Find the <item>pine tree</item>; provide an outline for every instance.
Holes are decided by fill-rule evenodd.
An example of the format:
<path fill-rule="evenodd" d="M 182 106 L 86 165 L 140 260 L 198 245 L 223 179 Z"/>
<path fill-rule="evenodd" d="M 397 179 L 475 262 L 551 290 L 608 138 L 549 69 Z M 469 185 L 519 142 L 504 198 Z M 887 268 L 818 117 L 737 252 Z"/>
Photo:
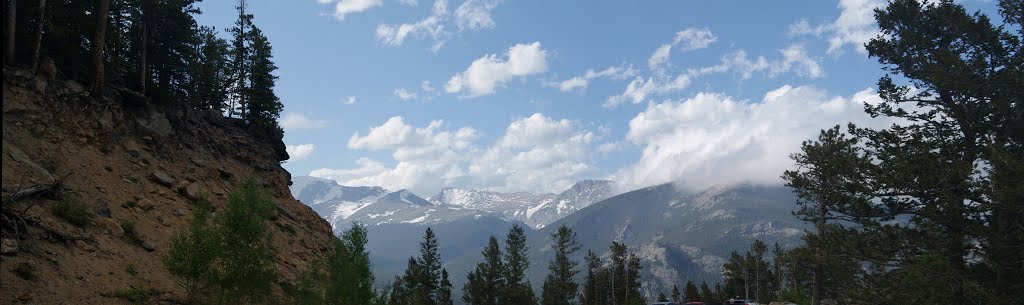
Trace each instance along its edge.
<path fill-rule="evenodd" d="M 502 255 L 496 238 L 491 236 L 488 244 L 482 252 L 483 257 L 483 261 L 479 262 L 474 270 L 470 272 L 467 278 L 467 282 L 463 288 L 463 301 L 468 304 L 473 305 L 495 305 L 504 304 L 502 290 L 507 284 L 503 275 L 506 269 L 502 261 Z"/>
<path fill-rule="evenodd" d="M 672 302 L 681 303 L 683 302 L 683 299 L 677 285 L 673 283 L 671 295 L 672 300 Z"/>
<path fill-rule="evenodd" d="M 449 279 L 449 275 L 446 269 L 441 269 L 441 279 L 439 288 L 437 296 L 437 305 L 453 305 L 452 292 L 453 286 Z"/>
<path fill-rule="evenodd" d="M 707 303 L 711 303 L 713 298 L 713 293 L 706 281 L 702 281 L 700 288 L 700 301 L 703 302 Z"/>
<path fill-rule="evenodd" d="M 249 36 L 252 40 L 249 77 L 249 84 L 246 108 L 242 116 L 250 126 L 255 127 L 258 135 L 268 135 L 280 133 L 280 128 L 277 124 L 277 120 L 281 111 L 283 110 L 283 106 L 273 89 L 277 78 L 273 73 L 277 68 L 272 59 L 272 52 L 271 47 L 267 39 L 257 27 L 253 26 Z"/>
<path fill-rule="evenodd" d="M 668 302 L 669 300 L 667 296 L 663 293 L 659 292 L 659 293 L 656 298 L 656 301 L 659 302 Z"/>
<path fill-rule="evenodd" d="M 423 241 L 420 242 L 420 256 L 417 260 L 418 267 L 414 282 L 416 287 L 413 291 L 417 300 L 424 302 L 415 304 L 423 304 L 432 305 L 436 304 L 439 284 L 439 278 L 441 275 L 441 259 L 438 251 L 439 243 L 432 229 L 428 227 L 425 231 Z"/>
<path fill-rule="evenodd" d="M 685 286 L 684 291 L 684 302 L 694 302 L 701 301 L 698 289 L 696 285 L 691 281 L 693 280 L 688 280 Z"/>
<path fill-rule="evenodd" d="M 585 277 L 583 290 L 580 297 L 582 305 L 592 305 L 605 304 L 605 300 L 600 293 L 607 290 L 601 290 L 599 286 L 605 281 L 601 281 L 600 276 L 602 270 L 601 259 L 592 251 L 588 250 L 584 259 L 587 269 L 587 273 Z"/>
<path fill-rule="evenodd" d="M 229 108 L 229 117 L 233 117 L 237 114 L 240 117 L 244 118 L 246 110 L 248 106 L 249 86 L 249 71 L 251 68 L 249 44 L 251 40 L 249 36 L 251 32 L 250 28 L 252 23 L 253 15 L 246 13 L 246 0 L 239 0 L 236 8 L 238 12 L 238 17 L 235 24 L 229 31 L 233 35 L 232 46 L 232 69 L 233 75 L 232 80 L 234 84 L 232 93 L 234 97 Z"/>
<path fill-rule="evenodd" d="M 504 270 L 503 274 L 505 286 L 500 288 L 502 291 L 502 304 L 511 304 L 532 305 L 536 304 L 536 297 L 533 292 L 531 285 L 525 278 L 525 273 L 529 266 L 529 262 L 527 253 L 529 249 L 526 245 L 526 238 L 524 229 L 517 224 L 514 224 L 507 234 L 505 241 L 506 244 L 504 256 Z"/>
<path fill-rule="evenodd" d="M 17 1 L 13 0 L 8 0 L 8 5 L 5 28 L 6 32 L 6 39 L 4 51 L 4 60 L 5 64 L 13 65 L 15 60 L 15 49 L 16 41 L 15 37 L 16 21 L 16 15 Z"/>
<path fill-rule="evenodd" d="M 580 272 L 576 269 L 578 263 L 570 258 L 580 247 L 576 239 L 576 234 L 569 228 L 563 224 L 559 228 L 556 232 L 552 234 L 554 258 L 549 264 L 548 269 L 548 274 L 542 286 L 542 305 L 569 305 L 574 304 L 578 291 L 578 285 L 573 278 Z"/>

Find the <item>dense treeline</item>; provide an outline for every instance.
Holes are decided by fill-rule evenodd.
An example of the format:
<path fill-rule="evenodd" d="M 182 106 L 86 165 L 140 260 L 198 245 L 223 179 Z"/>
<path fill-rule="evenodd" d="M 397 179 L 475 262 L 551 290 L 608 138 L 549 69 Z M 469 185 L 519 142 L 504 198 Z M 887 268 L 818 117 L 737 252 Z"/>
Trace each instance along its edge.
<path fill-rule="evenodd" d="M 43 69 L 48 65 L 57 70 L 60 76 L 90 84 L 94 95 L 101 95 L 113 88 L 123 88 L 137 92 L 168 108 L 185 114 L 215 112 L 235 118 L 257 135 L 278 140 L 283 136 L 277 121 L 283 105 L 273 91 L 276 79 L 271 44 L 253 22 L 253 15 L 246 12 L 246 0 L 238 1 L 238 22 L 228 31 L 232 38 L 231 44 L 217 36 L 217 29 L 198 25 L 193 16 L 201 13 L 195 4 L 202 0 L 109 0 L 87 1 L 54 0 L 24 1 L 10 0 L 6 6 L 4 62 L 8 65 Z"/>
<path fill-rule="evenodd" d="M 735 253 L 726 267 L 726 289 L 749 289 L 749 297 L 764 301 L 787 295 L 789 300 L 807 299 L 813 305 L 828 301 L 842 304 L 913 303 L 1014 304 L 1024 298 L 1024 224 L 1024 102 L 1024 56 L 1022 49 L 1024 2 L 1003 0 L 998 5 L 1005 24 L 996 26 L 984 13 L 970 13 L 953 1 L 894 0 L 874 13 L 882 34 L 866 44 L 869 55 L 885 65 L 887 74 L 878 81 L 880 103 L 864 105 L 870 116 L 895 118 L 899 123 L 881 130 L 850 125 L 844 130 L 838 126 L 821 132 L 817 139 L 804 142 L 801 152 L 791 156 L 798 167 L 782 176 L 799 197 L 796 215 L 814 226 L 804 237 L 806 245 L 777 253 L 770 273 L 758 256 L 765 246 L 756 242 L 744 258 Z M 757 278 L 777 278 L 764 284 Z M 761 293 L 779 291 L 775 297 Z"/>

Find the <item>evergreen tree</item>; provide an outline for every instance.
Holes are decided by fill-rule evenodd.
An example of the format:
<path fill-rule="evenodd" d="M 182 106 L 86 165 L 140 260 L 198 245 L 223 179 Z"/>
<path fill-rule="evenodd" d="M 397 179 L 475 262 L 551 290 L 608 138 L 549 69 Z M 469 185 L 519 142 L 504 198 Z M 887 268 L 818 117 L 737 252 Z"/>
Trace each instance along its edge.
<path fill-rule="evenodd" d="M 503 275 L 506 269 L 502 261 L 502 255 L 496 238 L 491 236 L 488 244 L 482 252 L 483 259 L 467 277 L 467 282 L 463 288 L 463 301 L 468 304 L 473 305 L 493 305 L 504 304 L 502 301 L 502 290 L 507 284 Z"/>
<path fill-rule="evenodd" d="M 449 279 L 449 275 L 446 269 L 441 269 L 441 279 L 437 297 L 437 305 L 453 305 L 452 292 L 453 286 Z"/>
<path fill-rule="evenodd" d="M 576 234 L 563 223 L 556 232 L 552 234 L 554 258 L 549 264 L 548 269 L 548 274 L 543 284 L 541 305 L 569 305 L 574 304 L 578 290 L 578 285 L 574 279 L 579 272 L 576 268 L 578 263 L 569 257 L 581 248 L 576 239 Z"/>
<path fill-rule="evenodd" d="M 685 286 L 684 291 L 684 302 L 693 302 L 702 301 L 697 287 L 692 281 L 693 280 L 688 280 Z"/>
<path fill-rule="evenodd" d="M 601 292 L 607 291 L 600 288 L 601 284 L 606 282 L 600 279 L 600 275 L 602 272 L 602 267 L 600 258 L 593 252 L 588 250 L 584 259 L 587 269 L 587 273 L 585 277 L 583 290 L 580 297 L 582 305 L 592 305 L 605 304 L 605 299 L 601 296 Z"/>
<path fill-rule="evenodd" d="M 268 135 L 281 133 L 280 128 L 277 124 L 277 120 L 282 110 L 283 106 L 273 90 L 277 77 L 273 73 L 277 68 L 272 59 L 272 52 L 271 47 L 267 39 L 257 27 L 253 26 L 249 36 L 252 40 L 249 76 L 249 81 L 247 104 L 243 117 L 250 125 L 256 128 L 257 134 L 264 133 Z"/>
<path fill-rule="evenodd" d="M 681 293 L 678 288 L 677 284 L 673 284 L 671 294 L 672 302 L 681 303 L 683 302 L 683 299 Z"/>
<path fill-rule="evenodd" d="M 253 15 L 246 13 L 246 0 L 239 0 L 236 8 L 238 12 L 238 17 L 234 26 L 229 31 L 232 35 L 232 57 L 231 62 L 233 75 L 232 79 L 233 83 L 232 98 L 230 103 L 228 117 L 238 116 L 244 118 L 246 109 L 248 108 L 249 70 L 251 69 L 250 52 L 248 47 L 251 39 L 249 38 Z"/>
<path fill-rule="evenodd" d="M 706 281 L 702 281 L 700 288 L 700 301 L 703 302 L 707 303 L 711 303 L 713 298 L 713 293 Z"/>
<path fill-rule="evenodd" d="M 413 293 L 418 294 L 416 298 L 424 303 L 416 303 L 423 304 L 432 305 L 436 304 L 441 266 L 441 259 L 438 251 L 439 243 L 432 229 L 428 227 L 425 231 L 423 241 L 420 242 L 420 256 L 417 260 L 418 267 L 415 279 L 415 284 L 416 288 Z"/>
<path fill-rule="evenodd" d="M 656 298 L 656 301 L 659 302 L 668 302 L 669 300 L 667 296 L 666 297 L 664 293 L 659 292 L 659 293 Z"/>
<path fill-rule="evenodd" d="M 529 248 L 526 245 L 526 239 L 525 232 L 521 226 L 514 224 L 507 234 L 505 242 L 506 246 L 504 256 L 504 270 L 503 274 L 505 286 L 498 288 L 502 290 L 502 304 L 512 304 L 531 305 L 536 304 L 536 297 L 529 282 L 525 278 L 525 273 L 529 266 L 529 262 L 527 253 Z"/>

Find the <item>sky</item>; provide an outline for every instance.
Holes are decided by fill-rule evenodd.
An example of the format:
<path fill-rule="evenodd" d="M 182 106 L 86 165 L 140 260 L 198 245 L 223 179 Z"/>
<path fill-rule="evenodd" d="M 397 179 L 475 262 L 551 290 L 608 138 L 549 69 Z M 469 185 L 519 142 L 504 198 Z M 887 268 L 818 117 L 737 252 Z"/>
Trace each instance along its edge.
<path fill-rule="evenodd" d="M 279 79 L 275 88 L 285 107 L 280 120 L 291 159 L 283 165 L 294 176 L 308 175 L 332 179 L 347 186 L 381 186 L 391 190 L 407 189 L 426 197 L 448 187 L 501 191 L 560 192 L 582 179 L 611 179 L 624 191 L 673 181 L 692 188 L 742 182 L 780 185 L 782 172 L 793 167 L 789 155 L 798 151 L 801 142 L 815 137 L 821 129 L 853 122 L 861 126 L 884 127 L 895 122 L 865 115 L 862 104 L 879 102 L 874 85 L 885 72 L 875 58 L 869 58 L 862 44 L 878 34 L 871 11 L 885 2 L 877 0 L 801 1 L 567 0 L 248 0 L 248 10 L 272 43 Z M 234 22 L 236 1 L 208 0 L 200 5 L 199 23 L 225 31 Z M 964 1 L 969 10 L 982 10 L 995 17 L 994 1 Z"/>

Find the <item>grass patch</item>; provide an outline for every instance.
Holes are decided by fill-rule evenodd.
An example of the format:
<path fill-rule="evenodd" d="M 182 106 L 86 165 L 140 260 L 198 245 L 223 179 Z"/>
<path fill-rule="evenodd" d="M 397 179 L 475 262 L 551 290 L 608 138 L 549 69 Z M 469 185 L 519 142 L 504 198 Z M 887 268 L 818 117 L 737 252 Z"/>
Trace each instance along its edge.
<path fill-rule="evenodd" d="M 134 304 L 143 304 L 148 297 L 149 291 L 140 287 L 132 286 L 126 289 L 120 289 L 106 294 L 107 297 L 121 298 L 130 302 Z"/>
<path fill-rule="evenodd" d="M 290 224 L 284 223 L 275 223 L 277 227 L 278 227 L 284 232 L 288 233 L 293 236 L 297 234 L 294 228 Z"/>
<path fill-rule="evenodd" d="M 36 269 L 33 265 L 26 262 L 18 263 L 12 271 L 19 277 L 25 280 L 35 281 L 37 278 Z"/>
<path fill-rule="evenodd" d="M 104 169 L 109 172 L 113 172 L 113 168 L 111 166 L 107 165 L 108 166 L 104 166 Z"/>
<path fill-rule="evenodd" d="M 134 276 L 138 273 L 136 265 L 133 263 L 129 263 L 126 267 L 125 271 L 130 275 Z"/>
<path fill-rule="evenodd" d="M 120 224 L 121 227 L 124 232 L 124 236 L 130 241 L 135 244 L 140 244 L 143 242 L 141 237 L 136 227 L 134 222 L 126 220 Z"/>
<path fill-rule="evenodd" d="M 127 200 L 122 206 L 123 208 L 128 209 L 139 206 L 138 205 L 138 202 L 135 200 Z"/>
<path fill-rule="evenodd" d="M 52 207 L 51 211 L 53 215 L 68 222 L 73 225 L 80 227 L 86 226 L 92 219 L 94 215 L 89 209 L 89 207 L 78 198 L 70 196 L 58 202 Z"/>

